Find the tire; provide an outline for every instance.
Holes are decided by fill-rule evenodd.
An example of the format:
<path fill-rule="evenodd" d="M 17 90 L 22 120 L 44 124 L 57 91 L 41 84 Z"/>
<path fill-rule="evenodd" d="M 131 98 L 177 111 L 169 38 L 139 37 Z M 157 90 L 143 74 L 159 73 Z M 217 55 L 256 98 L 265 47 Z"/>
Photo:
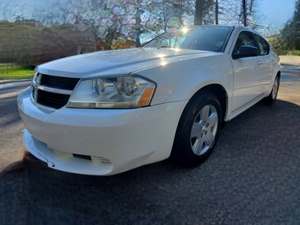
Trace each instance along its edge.
<path fill-rule="evenodd" d="M 224 113 L 219 100 L 214 94 L 207 92 L 200 93 L 193 97 L 191 101 L 189 102 L 182 115 L 177 129 L 173 147 L 170 159 L 180 165 L 191 167 L 195 166 L 203 162 L 212 152 L 219 136 L 219 132 L 223 119 Z"/>
<path fill-rule="evenodd" d="M 278 93 L 280 85 L 280 75 L 277 75 L 274 81 L 271 92 L 264 100 L 265 104 L 270 105 L 274 104 L 277 100 Z"/>

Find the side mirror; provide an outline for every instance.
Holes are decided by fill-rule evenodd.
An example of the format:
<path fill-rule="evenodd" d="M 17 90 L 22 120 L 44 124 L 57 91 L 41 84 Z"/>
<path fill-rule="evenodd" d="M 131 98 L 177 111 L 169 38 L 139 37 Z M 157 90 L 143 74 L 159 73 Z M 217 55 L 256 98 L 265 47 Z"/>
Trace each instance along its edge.
<path fill-rule="evenodd" d="M 255 47 L 249 46 L 241 46 L 233 55 L 233 59 L 236 59 L 250 57 L 254 57 L 259 55 L 259 49 Z"/>

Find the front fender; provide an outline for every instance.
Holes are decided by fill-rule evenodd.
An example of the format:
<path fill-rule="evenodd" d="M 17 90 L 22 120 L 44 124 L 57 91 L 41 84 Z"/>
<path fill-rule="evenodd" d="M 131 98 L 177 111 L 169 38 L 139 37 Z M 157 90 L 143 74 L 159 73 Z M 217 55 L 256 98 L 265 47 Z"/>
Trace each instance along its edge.
<path fill-rule="evenodd" d="M 196 92 L 208 85 L 215 84 L 221 85 L 226 91 L 229 99 L 232 95 L 233 84 L 234 78 L 231 63 L 227 56 L 227 55 L 221 54 L 212 56 L 187 60 L 173 63 L 163 66 L 145 71 L 140 74 L 153 80 L 157 83 L 157 89 L 152 101 L 152 105 L 160 104 L 168 102 L 185 101 L 189 100 Z"/>

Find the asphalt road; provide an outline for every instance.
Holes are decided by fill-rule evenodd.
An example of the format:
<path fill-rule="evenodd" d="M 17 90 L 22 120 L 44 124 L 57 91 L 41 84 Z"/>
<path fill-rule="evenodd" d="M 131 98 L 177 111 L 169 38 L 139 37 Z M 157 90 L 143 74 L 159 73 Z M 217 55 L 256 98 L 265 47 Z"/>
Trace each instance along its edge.
<path fill-rule="evenodd" d="M 22 125 L 16 111 L 15 94 L 23 87 L 0 89 L 0 166 L 4 169 L 0 176 L 0 224 L 6 225 L 31 224 L 73 224 L 119 224 L 123 225 L 144 224 L 164 224 L 181 225 L 185 224 L 202 225 L 218 224 L 231 225 L 300 225 L 300 79 L 300 69 L 291 66 L 284 75 L 277 104 L 271 107 L 266 106 L 260 103 L 227 124 L 224 128 L 214 153 L 202 166 L 192 169 L 183 169 L 166 161 L 146 166 L 112 177 L 93 177 L 68 174 L 48 169 L 29 157 L 21 161 L 13 163 L 22 157 L 21 133 Z"/>

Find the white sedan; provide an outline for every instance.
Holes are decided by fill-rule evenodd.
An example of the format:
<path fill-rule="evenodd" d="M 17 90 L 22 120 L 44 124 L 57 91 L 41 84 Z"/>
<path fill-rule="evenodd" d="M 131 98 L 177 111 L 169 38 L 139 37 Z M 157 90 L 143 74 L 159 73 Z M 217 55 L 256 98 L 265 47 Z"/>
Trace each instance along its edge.
<path fill-rule="evenodd" d="M 152 40 L 142 48 L 98 52 L 65 58 L 38 66 L 32 85 L 18 96 L 19 111 L 25 125 L 24 136 L 24 144 L 29 152 L 52 168 L 68 172 L 93 175 L 110 175 L 169 158 L 183 165 L 193 166 L 202 162 L 210 155 L 216 143 L 222 122 L 232 119 L 262 99 L 269 103 L 275 102 L 280 84 L 280 70 L 279 59 L 265 39 L 249 28 L 224 26 L 200 26 L 174 33 L 165 33 Z"/>

